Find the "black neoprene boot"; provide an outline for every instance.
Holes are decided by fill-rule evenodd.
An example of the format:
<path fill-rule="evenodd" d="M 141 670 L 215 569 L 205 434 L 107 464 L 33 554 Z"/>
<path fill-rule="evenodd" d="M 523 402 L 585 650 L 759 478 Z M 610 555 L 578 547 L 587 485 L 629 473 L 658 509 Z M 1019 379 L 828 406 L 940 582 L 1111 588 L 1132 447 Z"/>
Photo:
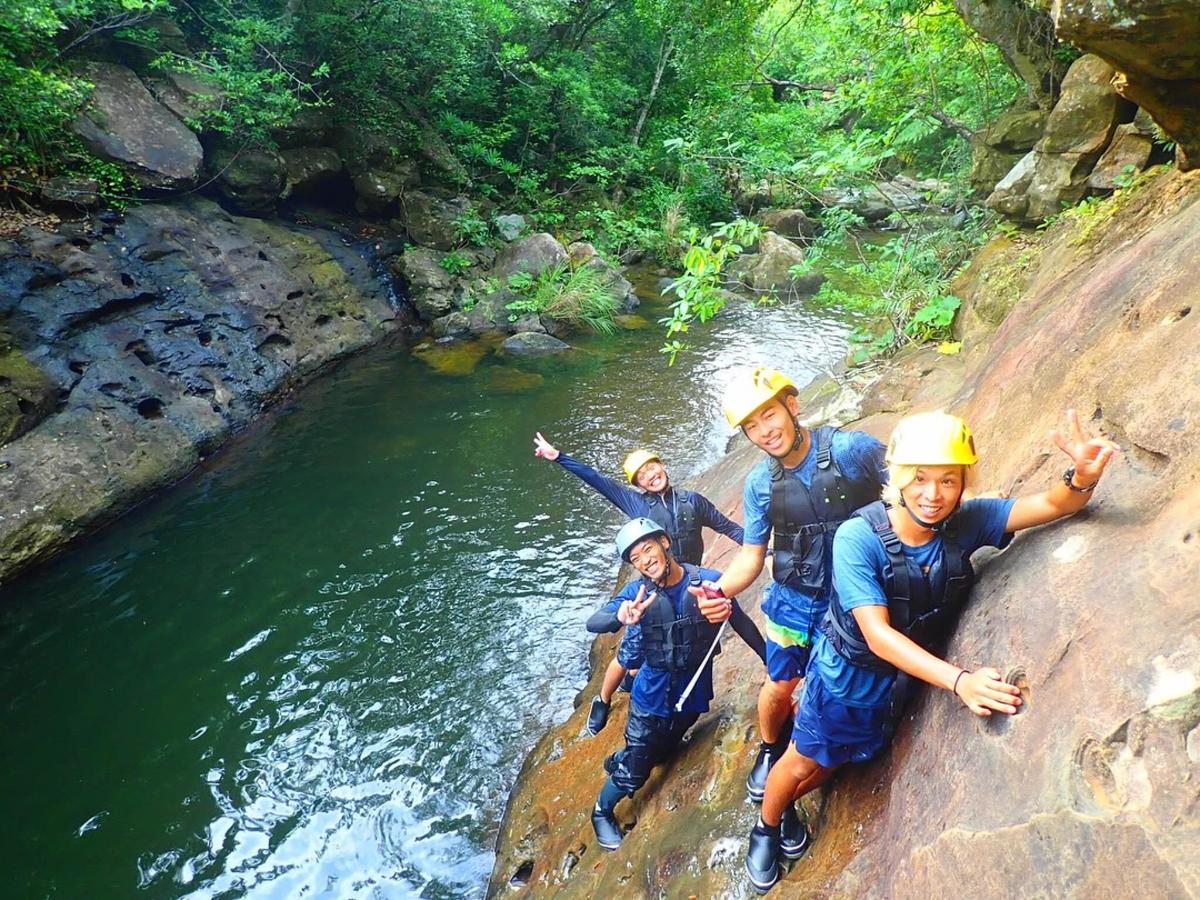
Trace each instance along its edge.
<path fill-rule="evenodd" d="M 618 687 L 617 691 L 627 693 L 632 691 L 632 689 L 635 678 L 634 673 L 627 672 L 623 677 Z"/>
<path fill-rule="evenodd" d="M 586 731 L 593 736 L 597 735 L 605 726 L 607 722 L 610 710 L 610 704 L 605 702 L 600 696 L 596 696 L 592 702 L 587 721 Z"/>
<path fill-rule="evenodd" d="M 787 860 L 796 860 L 803 856 L 810 844 L 810 838 L 805 824 L 795 807 L 794 803 L 788 805 L 784 811 L 781 823 L 781 832 L 780 851 Z"/>
<path fill-rule="evenodd" d="M 605 784 L 592 811 L 592 822 L 599 846 L 604 849 L 610 851 L 618 849 L 623 839 L 621 827 L 614 814 L 615 805 L 626 794 L 615 786 L 610 778 Z"/>
<path fill-rule="evenodd" d="M 761 893 L 766 893 L 778 882 L 780 873 L 778 861 L 781 839 L 781 826 L 771 827 L 764 824 L 761 818 L 750 833 L 746 864 L 748 875 L 755 889 Z"/>
<path fill-rule="evenodd" d="M 746 781 L 748 797 L 754 802 L 761 802 L 765 794 L 765 788 L 770 769 L 778 760 L 786 749 L 787 743 L 780 741 L 773 745 L 764 742 L 760 744 L 758 754 Z"/>

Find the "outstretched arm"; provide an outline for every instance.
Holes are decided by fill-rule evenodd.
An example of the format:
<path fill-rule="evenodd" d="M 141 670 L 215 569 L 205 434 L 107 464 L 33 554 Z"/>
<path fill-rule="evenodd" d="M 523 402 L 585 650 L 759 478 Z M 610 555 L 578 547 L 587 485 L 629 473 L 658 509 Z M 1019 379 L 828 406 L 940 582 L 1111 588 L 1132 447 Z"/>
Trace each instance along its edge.
<path fill-rule="evenodd" d="M 1071 458 L 1075 470 L 1071 481 L 1074 491 L 1063 481 L 1059 481 L 1046 491 L 1019 498 L 1013 503 L 1006 525 L 1006 531 L 1011 532 L 1044 524 L 1075 513 L 1089 502 L 1095 487 L 1107 466 L 1119 449 L 1113 442 L 1099 438 L 1088 439 L 1083 432 L 1076 411 L 1070 408 L 1067 412 L 1070 431 L 1069 439 L 1057 430 L 1050 432 L 1050 439 Z"/>
<path fill-rule="evenodd" d="M 745 543 L 727 567 L 718 584 L 725 596 L 732 597 L 742 592 L 757 578 L 763 567 L 766 554 L 766 545 Z"/>
<path fill-rule="evenodd" d="M 576 460 L 552 445 L 538 432 L 534 438 L 535 456 L 557 462 L 565 469 L 583 481 L 631 518 L 644 514 L 644 504 L 637 491 L 616 480 L 603 475 L 591 467 Z"/>
<path fill-rule="evenodd" d="M 709 500 L 698 493 L 693 493 L 699 511 L 702 524 L 728 537 L 739 545 L 743 543 L 744 537 L 744 532 L 742 527 L 728 518 Z"/>
<path fill-rule="evenodd" d="M 596 633 L 614 632 L 624 625 L 638 624 L 645 611 L 656 599 L 658 592 L 652 592 L 647 596 L 645 584 L 641 584 L 635 597 L 630 598 L 629 594 L 632 589 L 629 585 L 590 616 L 585 626 L 589 632 Z"/>
<path fill-rule="evenodd" d="M 993 711 L 1012 715 L 1021 702 L 1018 688 L 1005 682 L 996 669 L 982 668 L 974 672 L 968 672 L 933 655 L 891 626 L 887 606 L 858 606 L 851 611 L 871 651 L 876 655 L 912 676 L 956 694 L 973 713 L 983 717 L 990 716 Z"/>

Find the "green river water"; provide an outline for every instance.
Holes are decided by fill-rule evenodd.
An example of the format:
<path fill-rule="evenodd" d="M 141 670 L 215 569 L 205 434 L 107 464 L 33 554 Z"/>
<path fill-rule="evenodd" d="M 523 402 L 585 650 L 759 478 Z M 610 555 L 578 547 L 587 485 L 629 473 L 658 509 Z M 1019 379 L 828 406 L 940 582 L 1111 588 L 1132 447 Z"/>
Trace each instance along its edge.
<path fill-rule="evenodd" d="M 0 761 L 0 802 L 8 822 L 0 846 L 5 898 L 476 897 L 484 892 L 500 817 L 523 756 L 546 727 L 564 719 L 586 677 L 586 615 L 612 588 L 618 513 L 556 465 L 533 458 L 531 438 L 537 428 L 567 451 L 613 474 L 625 452 L 638 444 L 659 448 L 675 480 L 696 474 L 720 456 L 730 433 L 719 414 L 719 394 L 733 368 L 767 361 L 805 380 L 843 356 L 848 325 L 828 311 L 800 304 L 760 307 L 740 302 L 692 337 L 699 350 L 668 370 L 659 352 L 659 327 L 581 338 L 572 357 L 532 367 L 485 357 L 471 375 L 441 375 L 404 350 L 377 351 L 341 367 L 182 485 L 0 594 L 0 691 L 4 705 Z M 663 308 L 653 301 L 642 309 L 651 322 Z"/>

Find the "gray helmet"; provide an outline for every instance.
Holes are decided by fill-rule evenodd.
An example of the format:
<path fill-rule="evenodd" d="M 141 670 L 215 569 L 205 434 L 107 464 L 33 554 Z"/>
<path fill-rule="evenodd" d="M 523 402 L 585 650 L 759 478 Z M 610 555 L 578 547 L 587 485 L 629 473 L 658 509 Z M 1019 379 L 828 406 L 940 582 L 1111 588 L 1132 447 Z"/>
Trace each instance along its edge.
<path fill-rule="evenodd" d="M 629 563 L 629 555 L 631 551 L 639 542 L 648 537 L 656 535 L 667 536 L 667 531 L 660 525 L 647 517 L 640 517 L 631 520 L 621 527 L 616 538 L 616 547 L 623 560 Z"/>

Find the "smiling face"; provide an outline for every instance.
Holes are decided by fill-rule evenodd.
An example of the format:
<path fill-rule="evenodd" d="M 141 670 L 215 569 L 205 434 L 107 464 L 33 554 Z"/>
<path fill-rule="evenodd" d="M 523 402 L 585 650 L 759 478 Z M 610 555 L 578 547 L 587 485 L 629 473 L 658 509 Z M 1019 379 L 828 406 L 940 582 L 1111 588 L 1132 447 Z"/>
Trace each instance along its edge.
<path fill-rule="evenodd" d="M 635 484 L 642 489 L 651 493 L 660 493 L 666 490 L 669 485 L 669 480 L 665 467 L 657 459 L 652 459 L 639 468 L 634 478 Z"/>
<path fill-rule="evenodd" d="M 783 459 L 791 453 L 795 445 L 797 433 L 795 417 L 798 413 L 798 402 L 794 396 L 789 395 L 785 398 L 776 398 L 761 406 L 742 423 L 743 432 L 755 445 L 777 459 Z"/>
<path fill-rule="evenodd" d="M 668 552 L 669 538 L 661 534 L 649 536 L 634 546 L 629 555 L 629 561 L 642 575 L 654 582 L 660 582 L 666 577 L 670 569 L 670 558 Z"/>
<path fill-rule="evenodd" d="M 924 522 L 935 524 L 947 518 L 957 507 L 964 489 L 964 467 L 960 465 L 917 467 L 912 481 L 899 490 L 906 507 Z"/>

